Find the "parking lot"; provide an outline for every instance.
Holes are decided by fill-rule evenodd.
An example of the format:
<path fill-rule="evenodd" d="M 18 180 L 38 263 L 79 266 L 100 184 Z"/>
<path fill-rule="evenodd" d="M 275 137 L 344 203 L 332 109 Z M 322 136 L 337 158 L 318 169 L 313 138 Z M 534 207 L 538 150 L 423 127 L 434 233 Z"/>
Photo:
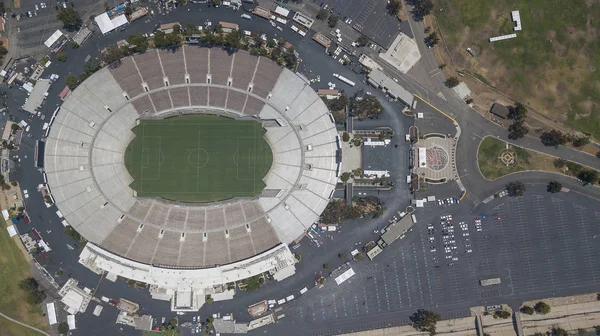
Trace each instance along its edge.
<path fill-rule="evenodd" d="M 600 246 L 594 241 L 600 238 L 597 227 L 600 217 L 591 199 L 566 193 L 548 194 L 543 187 L 527 187 L 531 189 L 523 198 L 502 197 L 480 206 L 472 211 L 461 204 L 440 207 L 437 203 L 427 202 L 424 210 L 416 212 L 418 222 L 405 238 L 394 243 L 378 257 L 363 268 L 355 269 L 356 275 L 341 286 L 330 280 L 324 289 L 310 291 L 285 310 L 287 317 L 295 323 L 322 324 L 322 330 L 314 335 L 327 334 L 334 330 L 348 331 L 341 321 L 361 317 L 366 321 L 383 325 L 395 325 L 408 323 L 408 316 L 418 308 L 432 308 L 446 318 L 469 316 L 469 307 L 507 303 L 515 307 L 524 300 L 597 291 L 600 272 L 593 264 L 600 252 Z M 502 284 L 482 287 L 479 280 L 500 277 Z M 363 329 L 353 324 L 353 331 Z"/>
<path fill-rule="evenodd" d="M 389 47 L 401 27 L 400 21 L 396 18 L 388 14 L 386 7 L 387 2 L 383 0 L 328 0 L 322 1 L 312 0 L 318 4 L 327 5 L 327 9 L 329 9 L 340 18 L 340 22 L 348 23 L 351 27 L 357 25 L 361 32 L 378 44 L 385 48 Z M 407 26 L 405 30 L 411 30 Z"/>
<path fill-rule="evenodd" d="M 16 25 L 17 29 L 16 36 L 18 36 L 20 55 L 26 55 L 36 57 L 48 52 L 48 49 L 44 46 L 44 42 L 58 29 L 66 33 L 68 32 L 62 28 L 63 24 L 57 19 L 58 10 L 58 6 L 63 6 L 63 2 L 59 3 L 46 1 L 45 2 L 21 1 L 21 8 L 12 10 L 14 14 L 23 14 Z M 78 12 L 84 22 L 89 21 L 89 16 L 99 14 L 103 9 L 103 2 L 92 1 L 88 0 L 81 0 L 76 3 L 70 2 L 65 2 L 65 6 L 73 6 Z M 46 6 L 41 6 L 43 2 Z M 31 12 L 31 17 L 27 14 Z M 10 20 L 16 20 L 11 18 Z"/>

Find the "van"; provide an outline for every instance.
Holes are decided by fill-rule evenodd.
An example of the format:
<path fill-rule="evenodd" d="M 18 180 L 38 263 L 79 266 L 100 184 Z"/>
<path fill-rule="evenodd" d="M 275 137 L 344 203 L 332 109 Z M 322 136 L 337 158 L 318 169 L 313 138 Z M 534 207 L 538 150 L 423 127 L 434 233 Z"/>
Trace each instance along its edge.
<path fill-rule="evenodd" d="M 252 20 L 252 17 L 250 15 L 246 14 L 242 14 L 241 17 L 242 18 L 249 20 Z"/>

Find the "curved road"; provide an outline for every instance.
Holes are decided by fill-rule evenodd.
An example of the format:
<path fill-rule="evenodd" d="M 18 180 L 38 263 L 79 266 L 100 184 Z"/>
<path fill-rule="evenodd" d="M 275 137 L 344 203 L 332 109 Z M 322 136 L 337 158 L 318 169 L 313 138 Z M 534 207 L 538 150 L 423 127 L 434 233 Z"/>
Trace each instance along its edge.
<path fill-rule="evenodd" d="M 16 323 L 22 326 L 35 331 L 41 334 L 46 336 L 50 336 L 51 335 L 41 330 L 26 324 L 10 317 L 2 313 L 0 313 L 0 316 L 14 323 Z"/>

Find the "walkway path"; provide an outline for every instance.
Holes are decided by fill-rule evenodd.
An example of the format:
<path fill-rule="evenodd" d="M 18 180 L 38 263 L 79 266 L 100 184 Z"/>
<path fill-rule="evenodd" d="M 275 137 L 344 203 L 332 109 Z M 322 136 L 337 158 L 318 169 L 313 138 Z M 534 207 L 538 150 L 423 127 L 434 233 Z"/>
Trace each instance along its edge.
<path fill-rule="evenodd" d="M 0 316 L 10 321 L 18 324 L 24 327 L 28 328 L 37 332 L 41 334 L 46 336 L 50 336 L 51 335 L 41 330 L 31 326 L 19 321 L 12 318 L 2 313 L 0 313 Z"/>

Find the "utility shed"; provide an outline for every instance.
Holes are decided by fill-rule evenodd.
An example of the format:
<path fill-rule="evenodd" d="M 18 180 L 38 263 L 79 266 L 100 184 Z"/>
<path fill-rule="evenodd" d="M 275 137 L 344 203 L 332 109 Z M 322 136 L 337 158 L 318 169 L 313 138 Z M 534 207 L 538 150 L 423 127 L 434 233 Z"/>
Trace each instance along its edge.
<path fill-rule="evenodd" d="M 489 112 L 503 119 L 508 119 L 509 112 L 510 112 L 509 108 L 499 103 L 494 103 Z"/>

